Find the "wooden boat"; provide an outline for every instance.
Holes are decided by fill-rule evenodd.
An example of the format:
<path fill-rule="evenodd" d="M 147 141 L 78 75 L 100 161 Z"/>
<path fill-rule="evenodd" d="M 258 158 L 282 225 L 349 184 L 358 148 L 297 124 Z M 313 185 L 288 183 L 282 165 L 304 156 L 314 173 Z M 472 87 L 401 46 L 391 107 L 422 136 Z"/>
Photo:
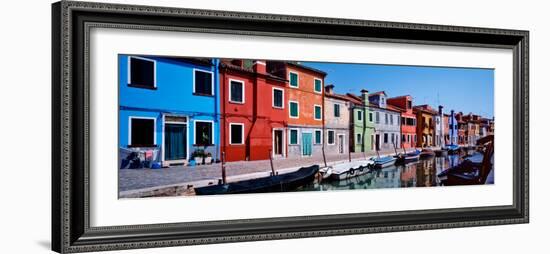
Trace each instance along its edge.
<path fill-rule="evenodd" d="M 443 185 L 463 185 L 484 184 L 486 181 L 488 176 L 492 169 L 492 159 L 494 152 L 493 141 L 495 136 L 491 135 L 478 140 L 478 144 L 485 144 L 485 146 L 483 154 L 477 153 L 472 156 L 467 156 L 463 162 L 456 166 L 445 170 L 437 175 Z"/>
<path fill-rule="evenodd" d="M 395 157 L 391 156 L 386 156 L 384 157 L 379 157 L 374 159 L 374 163 L 370 165 L 370 168 L 382 168 L 394 165 L 397 159 Z"/>
<path fill-rule="evenodd" d="M 431 149 L 425 148 L 424 150 L 423 148 L 420 154 L 420 158 L 426 158 L 435 156 L 435 152 Z"/>
<path fill-rule="evenodd" d="M 350 178 L 365 174 L 370 172 L 369 165 L 375 164 L 373 158 L 368 160 L 354 161 L 347 163 L 342 163 L 331 166 L 333 167 L 326 172 L 330 174 L 329 178 L 333 180 L 341 180 Z"/>
<path fill-rule="evenodd" d="M 319 170 L 319 165 L 313 165 L 308 167 L 303 167 L 294 172 L 271 176 L 248 180 L 246 180 L 224 184 L 212 185 L 203 187 L 195 188 L 196 195 L 234 194 L 253 193 L 278 192 L 292 191 L 299 187 L 313 182 L 316 174 Z"/>
<path fill-rule="evenodd" d="M 414 150 L 416 151 L 405 153 L 407 154 L 400 154 L 396 156 L 396 163 L 401 163 L 399 164 L 407 163 L 419 160 L 420 154 L 421 152 L 418 150 Z"/>

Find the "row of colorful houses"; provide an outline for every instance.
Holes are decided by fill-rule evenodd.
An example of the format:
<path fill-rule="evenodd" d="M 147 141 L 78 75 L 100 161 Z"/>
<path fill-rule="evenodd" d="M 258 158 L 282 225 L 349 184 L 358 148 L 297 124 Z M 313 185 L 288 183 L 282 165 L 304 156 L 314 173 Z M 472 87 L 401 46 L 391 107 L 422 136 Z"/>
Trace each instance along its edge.
<path fill-rule="evenodd" d="M 472 144 L 479 138 L 492 132 L 494 127 L 493 121 L 476 115 L 457 113 L 444 114 L 441 105 L 437 112 L 428 105 L 414 106 L 410 95 L 389 98 L 385 91 L 373 93 L 363 89 L 360 94 L 338 94 L 334 92 L 334 85 L 325 85 L 326 72 L 294 62 L 233 59 L 216 59 L 119 55 L 119 144 L 121 148 L 142 150 L 153 149 L 159 152 L 159 160 L 171 164 L 188 163 L 196 150 L 207 153 L 215 160 L 220 160 L 224 154 L 226 161 L 261 160 L 275 158 L 310 156 L 333 153 L 364 152 L 378 150 L 459 144 Z"/>

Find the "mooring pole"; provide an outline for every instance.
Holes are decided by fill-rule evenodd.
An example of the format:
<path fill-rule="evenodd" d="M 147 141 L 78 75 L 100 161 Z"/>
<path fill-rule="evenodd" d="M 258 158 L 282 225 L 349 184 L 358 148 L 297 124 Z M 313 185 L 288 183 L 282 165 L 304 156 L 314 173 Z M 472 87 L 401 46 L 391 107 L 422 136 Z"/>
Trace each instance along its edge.
<path fill-rule="evenodd" d="M 325 153 L 325 148 L 324 143 L 323 141 L 322 152 L 324 164 L 325 169 L 327 167 L 327 163 Z"/>
<path fill-rule="evenodd" d="M 269 153 L 270 163 L 272 174 L 274 177 L 276 174 L 274 168 L 272 154 L 272 149 L 269 149 Z"/>
<path fill-rule="evenodd" d="M 221 165 L 222 169 L 222 182 L 223 184 L 227 184 L 226 174 L 225 157 L 225 152 L 222 152 L 222 161 Z"/>

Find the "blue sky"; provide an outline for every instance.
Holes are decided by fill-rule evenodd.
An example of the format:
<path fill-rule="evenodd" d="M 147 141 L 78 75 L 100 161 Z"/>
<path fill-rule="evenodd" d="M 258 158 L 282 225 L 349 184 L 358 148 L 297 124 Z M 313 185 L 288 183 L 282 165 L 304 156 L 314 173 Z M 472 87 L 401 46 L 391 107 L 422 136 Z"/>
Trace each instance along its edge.
<path fill-rule="evenodd" d="M 383 91 L 390 97 L 405 95 L 412 95 L 414 105 L 428 104 L 437 109 L 437 105 L 443 105 L 445 113 L 451 110 L 461 111 L 466 114 L 470 112 L 489 118 L 494 116 L 494 71 L 490 69 L 410 66 L 357 64 L 329 63 L 302 62 L 301 64 L 322 70 L 328 73 L 324 84 L 334 84 L 336 93 L 344 94 L 349 92 L 359 94 L 360 89 L 366 89 L 370 92 Z"/>

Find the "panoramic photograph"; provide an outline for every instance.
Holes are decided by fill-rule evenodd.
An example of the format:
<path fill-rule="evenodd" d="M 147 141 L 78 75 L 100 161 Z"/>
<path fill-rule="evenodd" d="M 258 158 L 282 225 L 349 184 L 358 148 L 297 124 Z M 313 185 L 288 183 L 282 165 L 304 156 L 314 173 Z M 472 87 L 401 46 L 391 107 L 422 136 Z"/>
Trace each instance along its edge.
<path fill-rule="evenodd" d="M 494 69 L 295 61 L 118 54 L 118 198 L 133 198 L 317 191 L 336 191 L 390 188 L 433 187 L 494 184 Z"/>

